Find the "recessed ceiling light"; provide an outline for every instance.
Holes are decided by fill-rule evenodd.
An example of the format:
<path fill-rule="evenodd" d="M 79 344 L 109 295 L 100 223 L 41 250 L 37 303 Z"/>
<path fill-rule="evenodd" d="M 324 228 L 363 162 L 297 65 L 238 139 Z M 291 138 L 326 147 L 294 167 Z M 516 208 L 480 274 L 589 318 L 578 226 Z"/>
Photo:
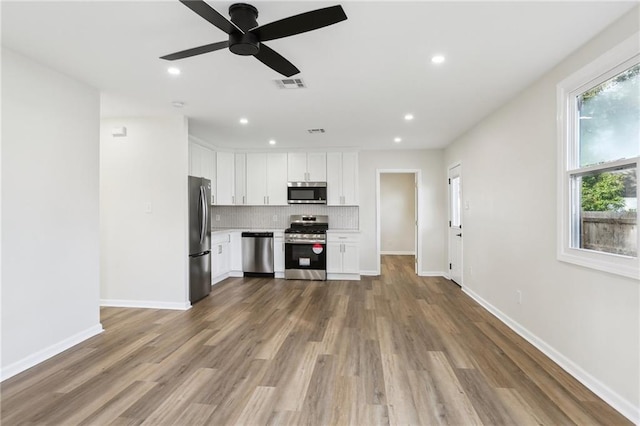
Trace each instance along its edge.
<path fill-rule="evenodd" d="M 431 62 L 435 64 L 440 64 L 444 62 L 445 61 L 445 57 L 442 55 L 436 55 L 431 58 Z"/>
<path fill-rule="evenodd" d="M 244 118 L 240 118 L 239 123 L 245 125 L 249 123 L 248 119 L 243 117 Z"/>
<path fill-rule="evenodd" d="M 395 137 L 394 140 L 395 143 L 400 143 L 402 140 L 403 139 L 399 137 Z"/>
<path fill-rule="evenodd" d="M 185 103 L 180 101 L 173 101 L 172 104 L 172 106 L 176 108 L 180 108 L 184 107 Z"/>
<path fill-rule="evenodd" d="M 407 121 L 410 121 L 414 119 L 414 118 L 413 114 L 409 114 L 411 113 L 404 115 L 404 119 Z"/>
<path fill-rule="evenodd" d="M 273 139 L 271 139 L 270 141 L 269 139 L 269 144 L 271 145 L 275 145 L 276 143 L 277 142 Z"/>
<path fill-rule="evenodd" d="M 175 67 L 171 67 L 167 69 L 167 72 L 172 75 L 180 75 L 181 72 L 179 68 Z"/>

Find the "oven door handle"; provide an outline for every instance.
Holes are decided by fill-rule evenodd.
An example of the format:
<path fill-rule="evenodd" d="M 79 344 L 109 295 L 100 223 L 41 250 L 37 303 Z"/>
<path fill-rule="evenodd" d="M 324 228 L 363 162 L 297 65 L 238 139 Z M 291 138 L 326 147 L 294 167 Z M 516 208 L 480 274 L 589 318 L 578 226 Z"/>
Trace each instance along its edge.
<path fill-rule="evenodd" d="M 286 240 L 285 238 L 285 244 L 307 244 L 305 245 L 312 244 L 321 244 L 325 245 L 326 243 L 326 241 L 322 240 L 306 240 L 302 241 L 298 240 L 292 241 L 294 240 Z"/>

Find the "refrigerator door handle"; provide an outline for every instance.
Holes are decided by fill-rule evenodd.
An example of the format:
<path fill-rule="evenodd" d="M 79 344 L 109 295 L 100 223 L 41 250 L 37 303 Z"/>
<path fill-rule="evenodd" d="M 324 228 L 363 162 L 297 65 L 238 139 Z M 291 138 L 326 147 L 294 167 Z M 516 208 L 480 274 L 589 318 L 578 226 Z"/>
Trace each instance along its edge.
<path fill-rule="evenodd" d="M 200 185 L 200 206 L 202 210 L 201 218 L 200 237 L 200 244 L 203 244 L 205 235 L 206 221 L 207 212 L 206 205 L 206 193 L 204 187 Z"/>

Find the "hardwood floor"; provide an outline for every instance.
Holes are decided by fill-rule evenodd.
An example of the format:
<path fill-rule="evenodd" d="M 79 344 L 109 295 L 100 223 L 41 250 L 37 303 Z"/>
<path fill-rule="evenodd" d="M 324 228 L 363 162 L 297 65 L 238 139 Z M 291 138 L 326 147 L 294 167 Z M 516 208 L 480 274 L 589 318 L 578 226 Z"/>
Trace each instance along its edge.
<path fill-rule="evenodd" d="M 606 404 L 464 294 L 457 286 L 442 278 L 421 278 L 414 275 L 412 257 L 384 256 L 381 277 L 366 277 L 360 282 L 318 282 L 231 278 L 215 286 L 210 296 L 186 311 L 116 308 L 101 309 L 105 332 L 1 384 L 2 425 L 35 424 L 70 425 L 154 425 L 241 424 L 334 425 L 421 424 L 484 425 L 631 424 Z"/>

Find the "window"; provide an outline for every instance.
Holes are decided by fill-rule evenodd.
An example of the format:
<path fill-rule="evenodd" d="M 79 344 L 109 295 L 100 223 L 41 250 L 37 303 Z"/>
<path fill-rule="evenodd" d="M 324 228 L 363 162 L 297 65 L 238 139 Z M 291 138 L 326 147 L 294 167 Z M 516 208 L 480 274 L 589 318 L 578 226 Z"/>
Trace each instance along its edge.
<path fill-rule="evenodd" d="M 640 54 L 636 35 L 558 84 L 559 134 L 561 151 L 559 158 L 559 225 L 558 258 L 563 261 L 640 279 L 638 256 L 638 206 L 637 180 L 640 151 Z"/>

